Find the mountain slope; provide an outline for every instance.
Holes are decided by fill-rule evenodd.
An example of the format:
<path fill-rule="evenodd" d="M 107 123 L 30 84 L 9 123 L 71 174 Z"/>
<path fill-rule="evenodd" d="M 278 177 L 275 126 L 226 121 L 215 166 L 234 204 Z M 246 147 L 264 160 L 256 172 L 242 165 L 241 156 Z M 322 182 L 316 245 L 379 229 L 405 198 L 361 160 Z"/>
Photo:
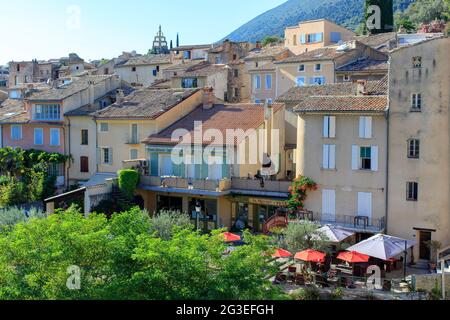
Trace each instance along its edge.
<path fill-rule="evenodd" d="M 224 38 L 236 41 L 250 41 L 254 42 L 260 40 L 269 35 L 276 35 L 283 36 L 285 27 L 297 25 L 301 21 L 315 19 L 326 18 L 345 27 L 355 30 L 362 20 L 364 11 L 364 0 L 290 0 L 285 3 L 260 15 L 242 26 Z M 395 0 L 394 10 L 400 9 L 403 10 L 407 8 L 409 4 L 416 0 Z"/>

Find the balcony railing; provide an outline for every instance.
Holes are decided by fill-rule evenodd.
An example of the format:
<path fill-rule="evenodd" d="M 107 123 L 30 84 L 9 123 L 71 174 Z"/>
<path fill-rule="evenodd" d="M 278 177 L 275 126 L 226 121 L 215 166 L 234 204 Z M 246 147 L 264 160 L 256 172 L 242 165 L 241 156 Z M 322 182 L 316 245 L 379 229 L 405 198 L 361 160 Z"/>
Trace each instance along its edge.
<path fill-rule="evenodd" d="M 264 192 L 268 192 L 289 193 L 289 188 L 293 182 L 287 181 L 283 181 L 275 180 L 277 181 L 267 180 L 263 180 L 265 181 L 258 180 L 239 178 L 232 178 L 232 189 L 239 190 L 248 190 Z"/>
<path fill-rule="evenodd" d="M 252 180 L 241 178 L 224 179 L 220 180 L 199 180 L 186 178 L 168 177 L 141 176 L 141 184 L 145 186 L 168 188 L 209 191 L 220 192 L 231 190 L 237 190 L 250 191 L 265 192 L 288 193 L 291 182 L 287 181 L 272 181 L 268 180 L 263 183 L 259 180 Z"/>
<path fill-rule="evenodd" d="M 221 192 L 226 191 L 231 189 L 231 182 L 229 179 L 217 180 L 198 180 L 185 178 L 167 177 L 161 177 L 141 176 L 141 183 L 145 186 L 151 186 L 165 188 L 183 189 L 190 190 L 201 190 L 206 191 Z"/>
<path fill-rule="evenodd" d="M 304 220 L 311 220 L 319 223 L 323 225 L 334 225 L 339 226 L 350 229 L 360 231 L 373 232 L 375 233 L 384 231 L 385 227 L 385 218 L 370 218 L 362 216 L 356 215 L 332 215 L 316 213 L 311 213 L 307 215 L 303 215 L 297 219 L 291 220 L 291 222 L 299 221 Z"/>

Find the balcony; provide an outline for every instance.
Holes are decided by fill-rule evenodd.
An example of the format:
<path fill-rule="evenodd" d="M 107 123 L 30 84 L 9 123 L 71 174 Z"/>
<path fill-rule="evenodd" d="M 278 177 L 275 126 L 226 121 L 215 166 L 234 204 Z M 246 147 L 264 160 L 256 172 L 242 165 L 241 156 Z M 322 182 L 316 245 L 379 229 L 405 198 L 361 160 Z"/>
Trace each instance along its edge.
<path fill-rule="evenodd" d="M 229 179 L 215 180 L 198 180 L 185 178 L 169 177 L 161 177 L 141 176 L 141 184 L 145 187 L 158 187 L 162 189 L 176 189 L 195 190 L 215 192 L 223 192 L 231 190 L 231 182 Z"/>
<path fill-rule="evenodd" d="M 233 190 L 254 191 L 264 193 L 264 192 L 279 193 L 285 194 L 289 193 L 289 188 L 293 182 L 288 181 L 270 180 L 263 180 L 265 181 L 258 180 L 239 178 L 232 178 L 232 182 L 231 185 Z"/>
<path fill-rule="evenodd" d="M 309 212 L 309 214 L 305 215 L 301 215 L 298 219 L 290 220 L 290 223 L 300 222 L 302 220 L 311 220 L 319 223 L 322 225 L 334 225 L 342 227 L 356 232 L 367 233 L 379 233 L 385 231 L 385 218 L 369 218 L 361 216 L 356 215 L 332 215 L 316 213 Z"/>
<path fill-rule="evenodd" d="M 199 180 L 186 178 L 168 177 L 141 176 L 141 186 L 154 189 L 156 188 L 160 190 L 166 189 L 168 190 L 172 189 L 180 190 L 201 191 L 216 192 L 220 193 L 229 192 L 256 195 L 281 196 L 287 196 L 291 182 L 287 181 L 272 181 L 268 180 L 263 183 L 259 180 L 252 180 L 241 178 L 237 178 L 217 180 L 209 180 L 205 179 Z"/>

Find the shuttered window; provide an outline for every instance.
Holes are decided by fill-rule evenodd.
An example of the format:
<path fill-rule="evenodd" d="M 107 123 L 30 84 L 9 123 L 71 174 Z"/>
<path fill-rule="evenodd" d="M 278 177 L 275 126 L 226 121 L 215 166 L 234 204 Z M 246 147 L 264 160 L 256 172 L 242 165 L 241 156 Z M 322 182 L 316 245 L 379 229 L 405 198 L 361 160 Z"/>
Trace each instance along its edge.
<path fill-rule="evenodd" d="M 322 220 L 325 221 L 333 222 L 335 220 L 336 212 L 336 191 L 334 190 L 323 190 L 322 193 Z"/>
<path fill-rule="evenodd" d="M 366 147 L 361 147 L 353 144 L 352 149 L 352 170 L 369 170 L 374 172 L 378 171 L 379 151 L 378 146 Z"/>
<path fill-rule="evenodd" d="M 359 129 L 359 137 L 362 139 L 371 139 L 372 137 L 372 117 L 370 117 L 362 116 L 361 118 L 360 116 Z"/>
<path fill-rule="evenodd" d="M 336 169 L 336 146 L 334 145 L 324 145 L 323 148 L 323 163 L 322 168 L 325 169 L 329 169 L 331 170 Z"/>
<path fill-rule="evenodd" d="M 325 116 L 324 119 L 323 130 L 323 134 L 324 138 L 335 138 L 336 136 L 336 117 L 334 116 Z"/>
<path fill-rule="evenodd" d="M 357 203 L 358 209 L 358 216 L 362 216 L 371 218 L 372 216 L 372 193 L 368 193 L 360 192 L 358 194 L 358 205 Z"/>
<path fill-rule="evenodd" d="M 80 157 L 80 169 L 81 173 L 89 173 L 89 159 L 90 158 L 82 156 L 84 157 Z"/>
<path fill-rule="evenodd" d="M 84 146 L 88 145 L 88 130 L 83 129 L 82 131 L 81 129 L 81 145 L 86 145 Z"/>
<path fill-rule="evenodd" d="M 418 201 L 418 183 L 416 182 L 408 182 L 407 185 L 407 201 Z"/>

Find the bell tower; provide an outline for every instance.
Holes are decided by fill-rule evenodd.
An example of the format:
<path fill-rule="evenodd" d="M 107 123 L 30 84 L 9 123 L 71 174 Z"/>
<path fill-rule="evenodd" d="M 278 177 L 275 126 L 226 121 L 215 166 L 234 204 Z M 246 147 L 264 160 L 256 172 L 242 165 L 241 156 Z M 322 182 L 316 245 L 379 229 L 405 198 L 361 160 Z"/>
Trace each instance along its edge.
<path fill-rule="evenodd" d="M 158 32 L 154 38 L 153 45 L 151 52 L 154 54 L 168 54 L 169 52 L 168 44 L 167 40 L 162 31 L 162 28 L 160 24 Z"/>

